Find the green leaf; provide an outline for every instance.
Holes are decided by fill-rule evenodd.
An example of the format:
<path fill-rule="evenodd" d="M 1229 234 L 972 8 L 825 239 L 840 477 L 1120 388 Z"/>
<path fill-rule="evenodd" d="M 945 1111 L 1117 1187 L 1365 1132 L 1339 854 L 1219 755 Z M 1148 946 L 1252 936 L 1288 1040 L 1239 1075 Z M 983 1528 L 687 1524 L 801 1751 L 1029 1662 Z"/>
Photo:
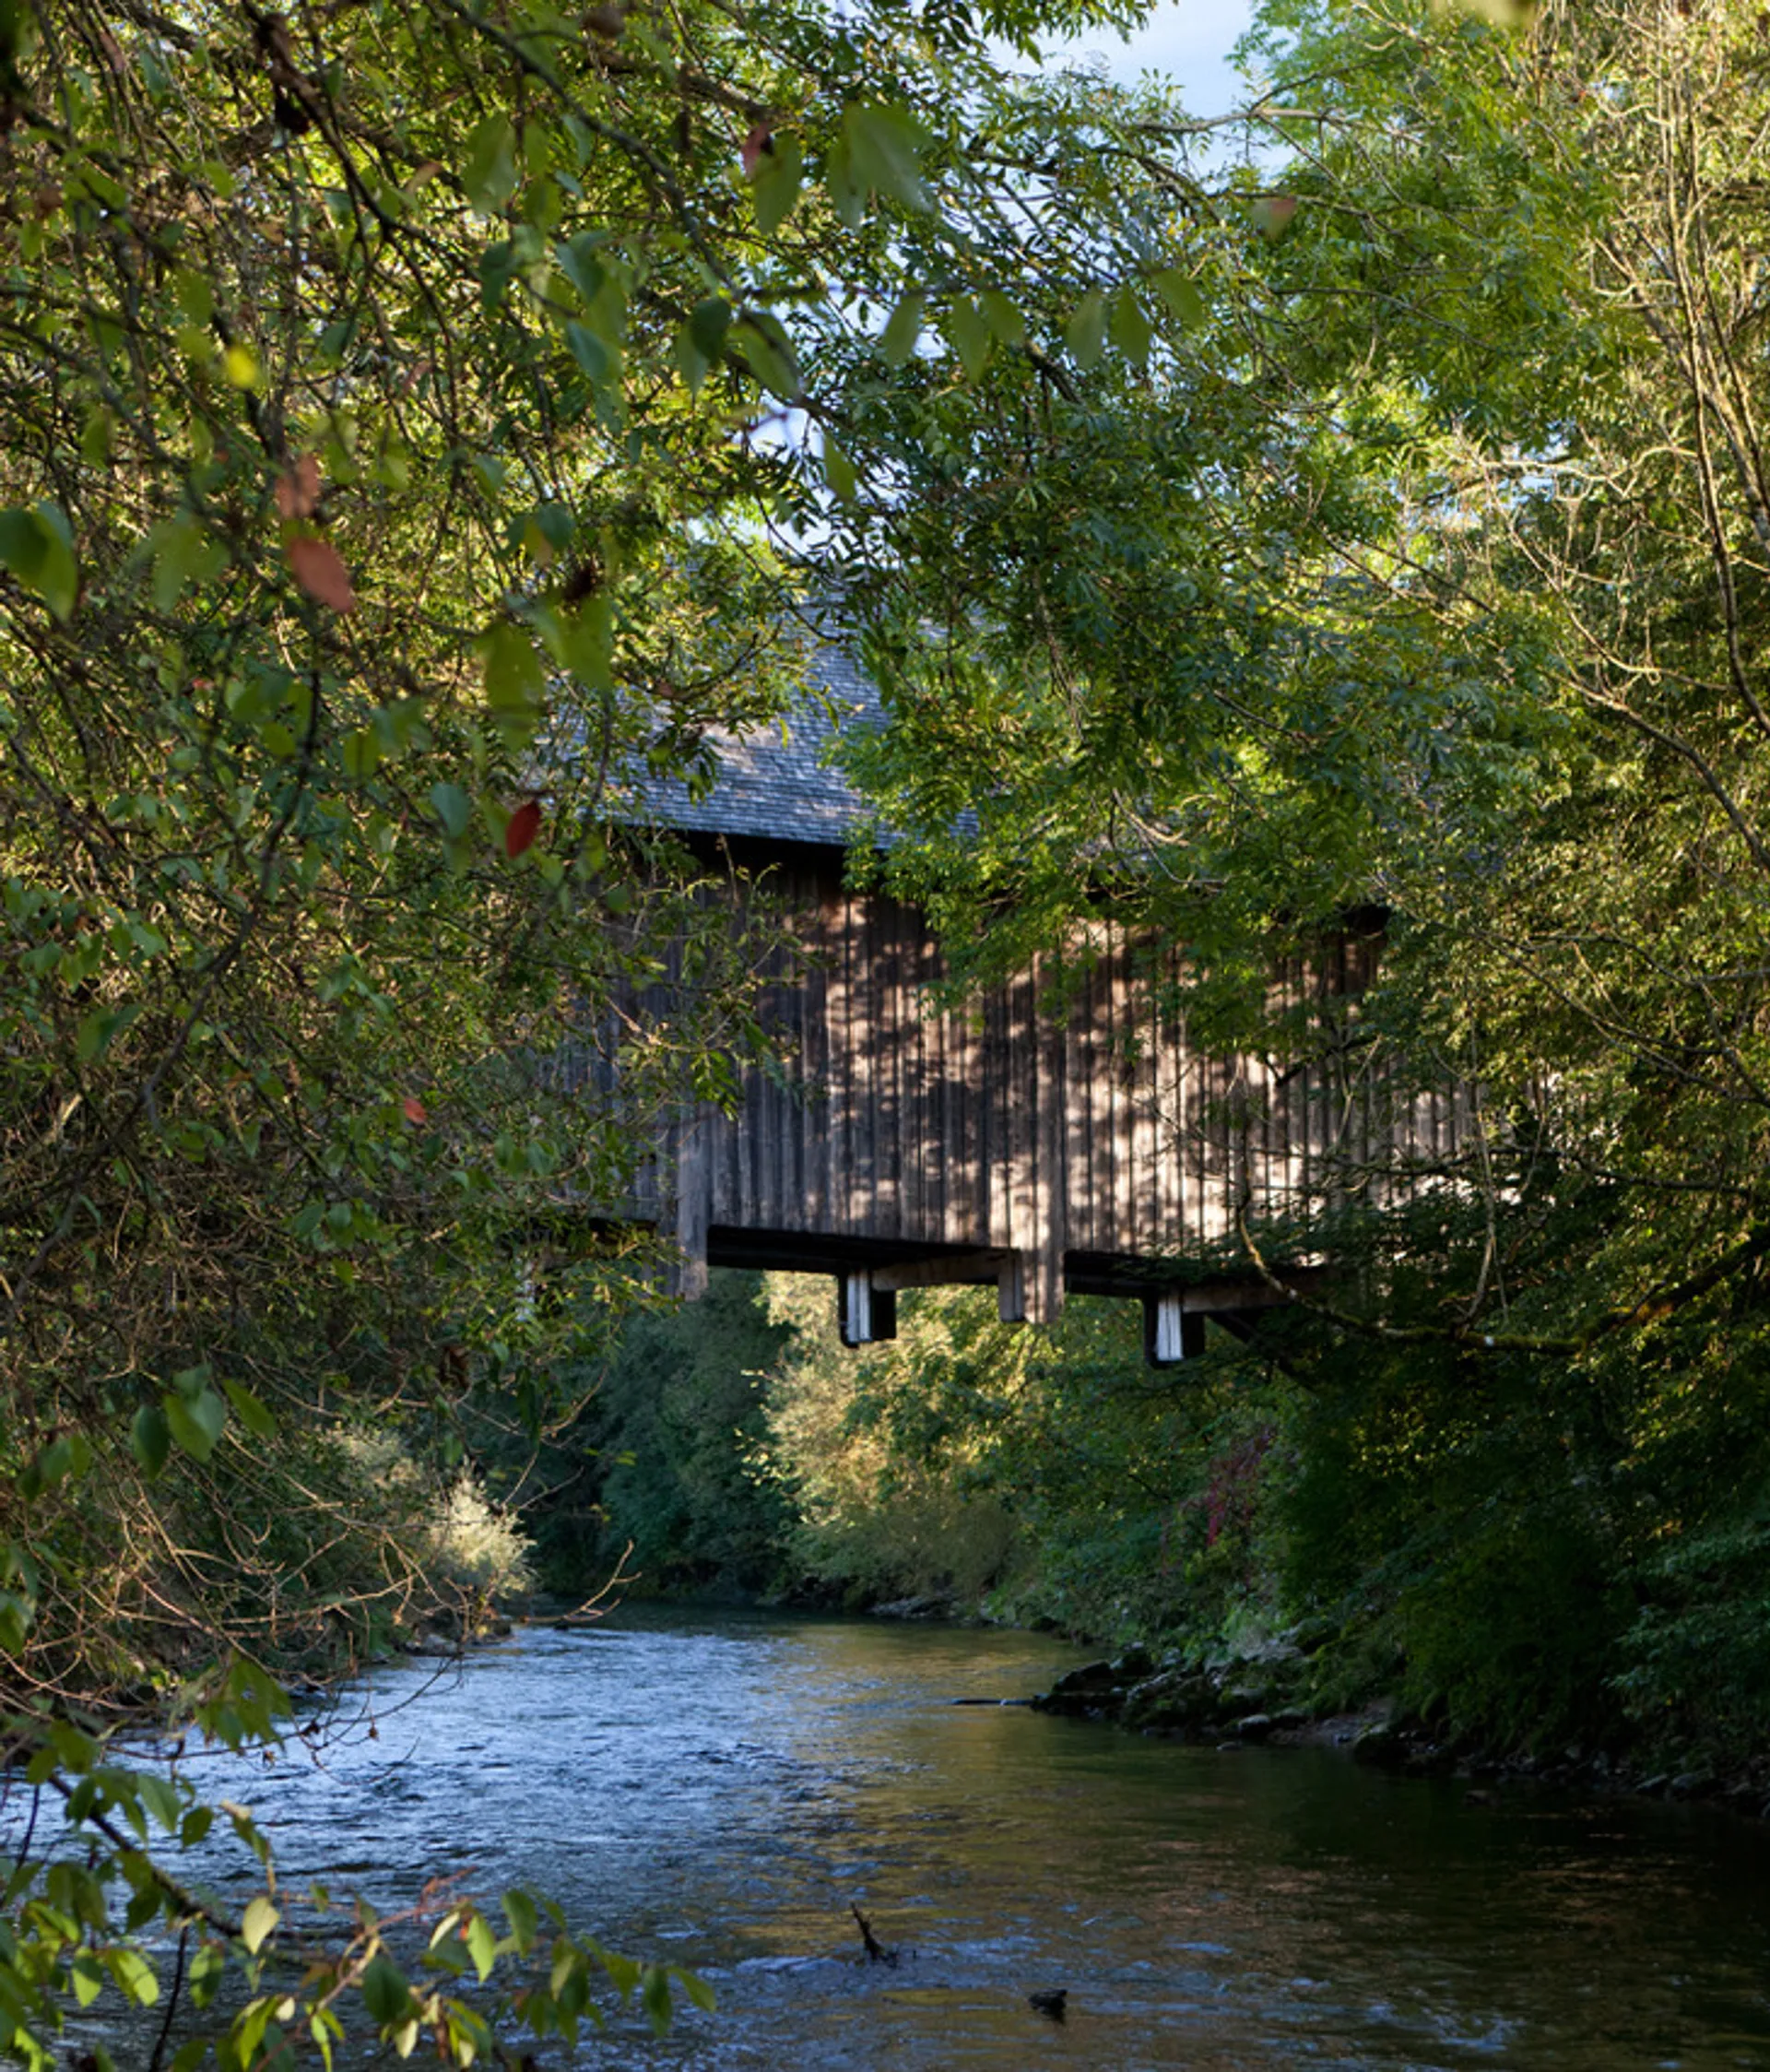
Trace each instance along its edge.
<path fill-rule="evenodd" d="M 493 113 L 484 118 L 477 126 L 469 141 L 467 160 L 462 174 L 462 183 L 471 203 L 483 215 L 491 216 L 502 212 L 518 184 L 515 159 L 516 137 L 510 123 L 502 114 Z"/>
<path fill-rule="evenodd" d="M 577 363 L 593 384 L 600 385 L 608 383 L 619 370 L 616 356 L 597 334 L 581 322 L 571 320 L 564 325 L 564 333 L 568 348 Z"/>
<path fill-rule="evenodd" d="M 669 1976 L 680 1985 L 693 2006 L 704 2012 L 711 2013 L 716 2011 L 716 2001 L 714 1989 L 694 1972 L 678 1967 L 668 1967 Z"/>
<path fill-rule="evenodd" d="M 575 527 L 570 504 L 555 500 L 549 500 L 536 506 L 526 521 L 527 527 L 537 533 L 556 556 L 566 551 L 571 544 Z"/>
<path fill-rule="evenodd" d="M 92 1011 L 83 1017 L 77 1032 L 75 1048 L 77 1060 L 81 1063 L 90 1063 L 101 1059 L 117 1029 L 119 1018 L 115 1009 L 100 1008 Z"/>
<path fill-rule="evenodd" d="M 478 1978 L 482 1983 L 490 1975 L 496 1961 L 496 1936 L 490 1924 L 482 1914 L 475 1914 L 466 1928 L 466 1940 Z"/>
<path fill-rule="evenodd" d="M 25 588 L 40 596 L 56 619 L 65 622 L 72 614 L 77 596 L 78 579 L 68 522 L 57 504 L 44 503 L 32 510 L 15 507 L 0 511 L 0 561 Z"/>
<path fill-rule="evenodd" d="M 206 1389 L 193 1402 L 174 1391 L 162 1397 L 162 1404 L 172 1439 L 186 1454 L 201 1464 L 210 1458 L 226 1423 L 227 1408 L 222 1397 Z"/>
<path fill-rule="evenodd" d="M 78 1479 L 91 1463 L 91 1449 L 84 1434 L 75 1431 L 60 1433 L 41 1448 L 19 1477 L 20 1491 L 30 1497 L 49 1490 L 66 1478 Z"/>
<path fill-rule="evenodd" d="M 1194 278 L 1177 268 L 1168 268 L 1150 277 L 1150 283 L 1177 322 L 1186 328 L 1197 328 L 1206 321 L 1207 310 L 1203 298 Z"/>
<path fill-rule="evenodd" d="M 77 575 L 73 531 L 69 519 L 60 504 L 45 499 L 37 505 L 34 515 L 49 539 L 49 564 L 41 579 L 45 599 L 58 617 L 65 619 L 71 615 L 77 590 Z"/>
<path fill-rule="evenodd" d="M 375 1958 L 365 1970 L 360 1983 L 363 2004 L 372 2019 L 384 2029 L 405 2019 L 410 2007 L 412 1996 L 404 1974 L 386 1956 L 383 1955 Z"/>
<path fill-rule="evenodd" d="M 1088 292 L 1065 324 L 1065 336 L 1068 348 L 1079 365 L 1086 371 L 1098 363 L 1104 347 L 1106 316 L 1105 299 L 1102 290 L 1094 290 Z"/>
<path fill-rule="evenodd" d="M 194 1402 L 205 1392 L 212 1379 L 212 1369 L 207 1362 L 178 1372 L 172 1378 L 172 1385 L 187 1402 Z"/>
<path fill-rule="evenodd" d="M 633 1960 L 593 1943 L 589 1945 L 609 1980 L 624 2000 L 643 1980 L 645 1969 Z"/>
<path fill-rule="evenodd" d="M 156 610 L 170 614 L 187 586 L 210 580 L 226 564 L 226 551 L 211 538 L 195 519 L 187 515 L 165 521 L 149 533 L 147 543 L 153 565 L 152 592 Z"/>
<path fill-rule="evenodd" d="M 958 355 L 969 379 L 976 382 L 986 369 L 994 341 L 992 328 L 983 312 L 966 297 L 956 298 L 946 314 L 944 328 Z"/>
<path fill-rule="evenodd" d="M 157 1404 L 147 1404 L 137 1410 L 130 1428 L 130 1444 L 136 1460 L 150 1477 L 157 1476 L 163 1469 L 170 1453 L 171 1439 L 171 1427 L 165 1412 Z"/>
<path fill-rule="evenodd" d="M 34 1620 L 36 1607 L 34 1600 L 12 1592 L 0 1592 L 0 1651 L 15 1654 L 24 1650 Z"/>
<path fill-rule="evenodd" d="M 545 679 L 540 657 L 527 630 L 509 621 L 501 621 L 492 626 L 481 639 L 486 698 L 495 713 L 531 710 L 539 706 L 545 695 Z"/>
<path fill-rule="evenodd" d="M 803 182 L 802 152 L 796 136 L 775 133 L 771 147 L 760 152 L 750 184 L 759 227 L 764 235 L 773 235 L 788 218 L 797 203 Z"/>
<path fill-rule="evenodd" d="M 1127 359 L 1139 368 L 1146 366 L 1153 335 L 1152 327 L 1133 290 L 1127 285 L 1121 288 L 1113 299 L 1109 332 L 1113 343 Z"/>
<path fill-rule="evenodd" d="M 592 232 L 582 232 L 568 242 L 563 242 L 555 248 L 555 260 L 578 291 L 587 310 L 597 302 L 610 277 L 599 255 L 599 243 Z"/>
<path fill-rule="evenodd" d="M 723 296 L 713 296 L 700 302 L 678 333 L 676 343 L 676 361 L 691 390 L 696 392 L 720 355 L 734 313 Z"/>
<path fill-rule="evenodd" d="M 511 282 L 520 269 L 521 261 L 513 240 L 506 239 L 490 243 L 480 255 L 478 267 L 482 307 L 488 312 L 495 312 L 502 305 Z"/>
<path fill-rule="evenodd" d="M 709 366 L 715 362 L 723 349 L 734 314 L 730 304 L 722 295 L 703 299 L 691 314 L 688 323 L 688 329 L 696 348 Z"/>
<path fill-rule="evenodd" d="M 843 128 L 853 180 L 864 190 L 886 195 L 914 208 L 926 208 L 929 201 L 922 178 L 921 158 L 927 141 L 926 133 L 904 109 L 892 104 L 852 104 L 844 111 Z"/>
<path fill-rule="evenodd" d="M 844 228 L 857 230 L 864 217 L 866 190 L 856 175 L 850 149 L 845 136 L 838 136 L 826 156 L 823 181 L 832 206 Z"/>
<path fill-rule="evenodd" d="M 533 1899 L 521 1888 L 509 1888 L 502 1896 L 502 1907 L 520 1953 L 525 1956 L 535 1941 L 538 1929 L 538 1912 Z"/>
<path fill-rule="evenodd" d="M 229 2036 L 229 2057 L 234 2066 L 255 2067 L 261 2064 L 260 2049 L 266 2037 L 275 2002 L 267 1995 L 252 2001 L 235 2016 Z M 272 2050 L 264 2054 L 272 2062 L 283 2053 Z"/>
<path fill-rule="evenodd" d="M 642 2001 L 655 2034 L 661 2036 L 667 2032 L 670 2024 L 673 2009 L 668 1971 L 662 1966 L 646 1965 L 642 1979 Z"/>
<path fill-rule="evenodd" d="M 110 410 L 102 405 L 96 405 L 88 414 L 82 429 L 79 450 L 83 460 L 92 468 L 101 470 L 110 465 L 116 422 Z"/>
<path fill-rule="evenodd" d="M 472 803 L 468 795 L 460 786 L 448 782 L 439 782 L 430 790 L 430 801 L 445 832 L 452 840 L 458 840 L 465 835 L 471 821 Z"/>
<path fill-rule="evenodd" d="M 993 289 L 985 291 L 979 298 L 980 306 L 993 334 L 1005 347 L 1017 348 L 1024 344 L 1026 334 L 1025 319 L 1018 305 L 1001 290 Z"/>
<path fill-rule="evenodd" d="M 365 782 L 375 774 L 383 759 L 383 748 L 372 727 L 353 729 L 346 738 L 342 745 L 342 759 L 345 775 L 353 784 Z"/>
<path fill-rule="evenodd" d="M 182 1805 L 177 1790 L 168 1779 L 148 1772 L 141 1772 L 137 1780 L 138 1789 L 143 1802 L 162 1829 L 170 1834 L 175 1829 L 181 1817 Z"/>
<path fill-rule="evenodd" d="M 590 598 L 559 621 L 560 657 L 563 665 L 583 683 L 592 690 L 608 691 L 614 688 L 613 669 L 614 622 L 612 603 L 605 594 Z"/>
<path fill-rule="evenodd" d="M 889 365 L 899 366 L 905 364 L 914 351 L 922 333 L 926 298 L 921 290 L 911 290 L 898 303 L 880 336 L 879 350 Z"/>
<path fill-rule="evenodd" d="M 214 315 L 215 297 L 212 282 L 203 273 L 183 268 L 173 274 L 170 284 L 173 298 L 183 314 L 192 322 L 206 326 Z"/>
<path fill-rule="evenodd" d="M 242 1923 L 242 1938 L 250 1952 L 256 1954 L 280 1921 L 280 1911 L 266 1895 L 259 1894 L 251 1900 L 245 1909 Z"/>
<path fill-rule="evenodd" d="M 826 433 L 822 442 L 821 456 L 824 479 L 832 494 L 844 503 L 853 503 L 856 497 L 856 477 L 853 465 L 840 446 Z"/>
<path fill-rule="evenodd" d="M 125 1946 L 113 1946 L 103 1952 L 102 1960 L 124 1996 L 135 2005 L 144 2007 L 154 2005 L 159 1995 L 159 1981 L 153 1970 L 135 1949 Z"/>
<path fill-rule="evenodd" d="M 259 1397 L 242 1384 L 233 1379 L 224 1378 L 222 1385 L 230 1403 L 244 1426 L 256 1437 L 266 1439 L 275 1438 L 278 1425 L 274 1415 Z"/>
<path fill-rule="evenodd" d="M 801 392 L 802 381 L 794 352 L 775 317 L 748 311 L 732 327 L 732 349 L 740 354 L 756 380 L 785 403 L 795 401 Z"/>

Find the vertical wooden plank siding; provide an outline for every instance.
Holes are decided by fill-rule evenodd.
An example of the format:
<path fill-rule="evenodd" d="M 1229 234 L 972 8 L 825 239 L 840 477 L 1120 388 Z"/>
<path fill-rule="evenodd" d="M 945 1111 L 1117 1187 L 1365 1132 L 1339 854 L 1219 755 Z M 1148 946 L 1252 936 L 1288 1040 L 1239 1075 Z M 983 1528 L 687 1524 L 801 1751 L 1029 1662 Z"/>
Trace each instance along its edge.
<path fill-rule="evenodd" d="M 805 1214 L 812 1227 L 828 1227 L 830 1219 L 829 1123 L 832 1108 L 828 1043 L 831 942 L 826 906 L 815 884 L 801 886 L 802 937 L 807 969 L 799 989 L 800 1047 L 803 1077 L 801 1112 L 796 1121 L 805 1189 Z"/>
<path fill-rule="evenodd" d="M 1102 982 L 1095 1023 L 1094 1078 L 1088 1103 L 1093 1116 L 1093 1182 L 1096 1191 L 1098 1249 L 1113 1249 L 1123 1225 L 1123 1205 L 1129 1182 L 1123 1166 L 1120 1124 L 1121 1096 L 1117 1061 L 1118 1031 L 1115 1011 L 1119 987 L 1120 931 L 1109 922 L 1103 927 Z"/>
<path fill-rule="evenodd" d="M 897 1010 L 898 1018 L 900 1166 L 898 1193 L 899 1228 L 913 1230 L 928 1228 L 927 1172 L 929 1132 L 918 990 L 920 931 L 913 929 L 909 909 L 899 910 Z"/>
<path fill-rule="evenodd" d="M 839 888 L 825 895 L 831 930 L 826 1048 L 830 1100 L 828 1132 L 828 1225 L 832 1231 L 845 1232 L 850 1223 L 849 1188 L 854 1168 L 852 1138 L 854 1096 L 853 1060 L 848 1024 L 854 947 L 845 897 Z"/>
<path fill-rule="evenodd" d="M 1065 1195 L 1064 1231 L 1074 1248 L 1092 1249 L 1094 1221 L 1089 1167 L 1087 1090 L 1092 1070 L 1092 970 L 1084 964 L 1063 1031 L 1063 1107 Z"/>
<path fill-rule="evenodd" d="M 892 902 L 884 908 L 879 996 L 882 1005 L 882 1026 L 879 1052 L 882 1067 L 878 1114 L 879 1198 L 875 1214 L 875 1228 L 887 1236 L 901 1236 L 907 1163 L 913 1154 L 906 1094 L 904 973 L 905 923 L 911 918 L 902 906 Z"/>
<path fill-rule="evenodd" d="M 1024 1301 L 1030 1318 L 1054 1317 L 1062 1302 L 1065 1250 L 1137 1259 L 1191 1253 L 1231 1236 L 1245 1186 L 1255 1214 L 1297 1219 L 1343 1198 L 1348 1172 L 1384 1168 L 1374 1199 L 1401 1200 L 1442 1183 L 1475 1125 L 1469 1089 L 1456 1083 L 1405 1090 L 1384 1080 L 1373 1052 L 1343 1040 L 1356 1025 L 1356 998 L 1374 979 L 1379 945 L 1359 938 L 1275 966 L 1269 996 L 1274 1010 L 1304 1009 L 1328 1040 L 1303 1057 L 1209 1056 L 1190 1047 L 1178 968 L 1139 969 L 1140 949 L 1109 920 L 1089 923 L 1066 970 L 1029 971 L 966 1010 L 933 1007 L 943 963 L 914 908 L 845 890 L 835 870 L 806 863 L 777 871 L 769 894 L 788 906 L 795 941 L 769 954 L 758 1013 L 777 1042 L 780 1072 L 748 1073 L 736 1114 L 693 1109 L 641 1172 L 634 1196 L 694 1249 L 711 1225 L 914 1246 L 1009 1249 L 1025 1256 Z M 1068 979 L 1068 1013 L 1055 1021 L 1041 1010 L 1046 976 Z M 681 977 L 678 959 L 655 989 L 658 1012 Z"/>
<path fill-rule="evenodd" d="M 1007 1204 L 1006 1242 L 1017 1251 L 1030 1254 L 1037 1246 L 1034 1154 L 1036 1110 L 1036 1028 L 1032 977 L 1023 974 L 1009 986 L 1004 1004 L 1004 1137 L 1003 1180 Z"/>

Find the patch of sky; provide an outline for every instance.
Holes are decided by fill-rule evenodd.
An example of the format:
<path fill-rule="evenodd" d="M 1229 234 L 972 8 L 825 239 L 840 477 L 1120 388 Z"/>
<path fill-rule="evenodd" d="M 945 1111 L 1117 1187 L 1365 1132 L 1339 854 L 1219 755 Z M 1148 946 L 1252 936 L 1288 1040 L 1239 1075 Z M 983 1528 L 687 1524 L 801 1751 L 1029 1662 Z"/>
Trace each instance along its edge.
<path fill-rule="evenodd" d="M 1048 64 L 1094 63 L 1117 81 L 1129 86 L 1152 74 L 1173 84 L 1190 112 L 1206 116 L 1226 112 L 1246 95 L 1246 86 L 1231 63 L 1231 52 L 1252 23 L 1252 0 L 1165 0 L 1149 10 L 1139 26 L 1124 39 L 1108 30 L 1092 30 L 1045 49 Z"/>

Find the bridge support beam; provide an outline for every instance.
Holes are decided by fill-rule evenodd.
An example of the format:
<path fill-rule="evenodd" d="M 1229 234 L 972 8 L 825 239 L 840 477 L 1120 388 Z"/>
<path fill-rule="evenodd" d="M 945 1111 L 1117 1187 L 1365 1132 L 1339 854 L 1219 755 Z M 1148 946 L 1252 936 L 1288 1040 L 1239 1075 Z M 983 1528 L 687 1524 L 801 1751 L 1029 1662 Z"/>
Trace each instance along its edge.
<path fill-rule="evenodd" d="M 949 1252 L 872 1270 L 870 1278 L 875 1290 L 899 1291 L 934 1285 L 982 1285 L 999 1280 L 1010 1255 L 997 1249 Z"/>
<path fill-rule="evenodd" d="M 1143 1296 L 1145 1360 L 1150 1367 L 1159 1368 L 1174 1367 L 1203 1353 L 1205 1338 L 1203 1315 L 1187 1307 L 1183 1294 L 1177 1288 Z"/>
<path fill-rule="evenodd" d="M 708 1244 L 710 1178 L 707 1169 L 708 1115 L 704 1110 L 689 1117 L 679 1128 L 675 1149 L 673 1235 L 682 1259 L 672 1273 L 672 1291 L 685 1300 L 697 1300 L 706 1293 L 708 1283 Z"/>
<path fill-rule="evenodd" d="M 1055 1273 L 1049 1261 L 1042 1255 L 1015 1249 L 1009 1251 L 997 1275 L 998 1313 L 1002 1322 L 1047 1324 L 1055 1321 L 1061 1311 L 1063 1290 L 1061 1261 L 1056 1261 Z"/>
<path fill-rule="evenodd" d="M 1000 1320 L 1009 1324 L 1053 1321 L 1061 1303 L 1062 1261 L 1053 1262 L 1013 1248 L 996 1247 L 951 1253 L 873 1270 L 869 1276 L 848 1276 L 868 1279 L 875 1295 L 935 1285 L 982 1285 L 996 1282 Z M 858 1297 L 844 1296 L 847 1310 L 857 1312 Z"/>
<path fill-rule="evenodd" d="M 1054 1313 L 1037 1307 L 1039 1290 L 1052 1279 L 1073 1295 L 1137 1300 L 1143 1309 L 1145 1357 L 1159 1368 L 1198 1358 L 1204 1348 L 1204 1320 L 1210 1317 L 1238 1338 L 1246 1336 L 1261 1312 L 1305 1298 L 1327 1282 L 1329 1269 L 1318 1262 L 1280 1265 L 1277 1280 L 1227 1272 L 1187 1280 L 1183 1261 L 1071 1249 L 1054 1260 L 1032 1249 L 1001 1245 L 913 1247 L 907 1239 L 880 1240 L 788 1228 L 760 1228 L 707 1222 L 706 1139 L 686 1128 L 678 1144 L 675 1170 L 679 1190 L 662 1220 L 682 1252 L 675 1291 L 688 1296 L 702 1290 L 708 1266 L 825 1273 L 836 1281 L 841 1340 L 850 1348 L 895 1339 L 897 1293 L 941 1285 L 996 1285 L 999 1314 L 1009 1323 L 1040 1322 Z"/>
<path fill-rule="evenodd" d="M 846 1273 L 838 1278 L 839 1330 L 842 1344 L 850 1348 L 896 1338 L 896 1305 L 894 1289 L 879 1286 L 874 1275 L 864 1270 Z"/>

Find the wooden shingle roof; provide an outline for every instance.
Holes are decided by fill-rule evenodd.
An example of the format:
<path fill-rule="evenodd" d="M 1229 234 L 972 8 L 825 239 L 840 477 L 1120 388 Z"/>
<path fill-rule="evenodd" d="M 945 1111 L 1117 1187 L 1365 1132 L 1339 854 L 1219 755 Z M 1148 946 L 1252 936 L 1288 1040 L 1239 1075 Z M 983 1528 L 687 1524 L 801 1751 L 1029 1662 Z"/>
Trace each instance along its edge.
<path fill-rule="evenodd" d="M 806 693 L 786 713 L 747 732 L 714 730 L 704 742 L 717 769 L 711 787 L 692 787 L 678 776 L 648 777 L 636 787 L 638 814 L 653 825 L 677 832 L 844 847 L 869 823 L 870 811 L 833 763 L 838 735 L 854 728 L 877 729 L 886 719 L 879 692 L 851 657 L 834 646 L 819 645 L 808 664 Z"/>

